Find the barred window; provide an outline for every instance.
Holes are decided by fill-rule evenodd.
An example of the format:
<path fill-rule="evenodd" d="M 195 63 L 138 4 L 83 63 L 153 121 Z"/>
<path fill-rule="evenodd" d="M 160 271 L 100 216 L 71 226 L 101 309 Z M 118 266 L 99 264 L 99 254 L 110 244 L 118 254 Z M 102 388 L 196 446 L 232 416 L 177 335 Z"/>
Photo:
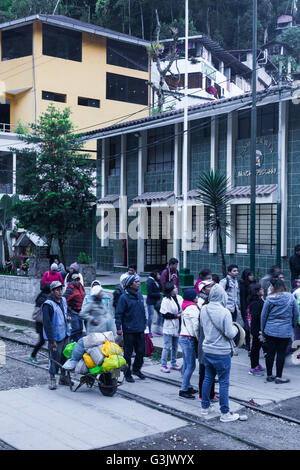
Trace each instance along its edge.
<path fill-rule="evenodd" d="M 148 149 L 147 168 L 147 172 L 156 172 L 166 170 L 172 170 L 174 167 L 174 130 L 173 126 L 164 126 L 166 127 L 151 129 L 148 134 Z"/>
<path fill-rule="evenodd" d="M 256 207 L 256 219 L 255 242 L 255 250 L 256 254 L 264 254 L 271 255 L 276 253 L 277 227 L 277 204 L 258 204 Z M 241 253 L 248 254 L 250 251 L 250 205 L 236 205 L 236 253 Z"/>
<path fill-rule="evenodd" d="M 204 234 L 203 247 L 202 245 L 201 251 L 208 251 L 209 249 L 209 239 L 208 220 L 208 216 L 209 214 L 208 209 L 205 205 L 204 207 Z M 197 206 L 192 206 L 192 231 L 195 232 L 199 229 L 197 225 Z M 203 221 L 200 221 L 200 223 L 203 223 Z"/>

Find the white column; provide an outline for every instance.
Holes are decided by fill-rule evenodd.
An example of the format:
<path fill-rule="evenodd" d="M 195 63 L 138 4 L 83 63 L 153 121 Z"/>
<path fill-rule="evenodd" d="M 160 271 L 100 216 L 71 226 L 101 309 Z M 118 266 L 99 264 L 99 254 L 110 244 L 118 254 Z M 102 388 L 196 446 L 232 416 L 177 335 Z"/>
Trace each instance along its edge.
<path fill-rule="evenodd" d="M 13 194 L 16 194 L 16 177 L 17 163 L 17 158 L 16 153 L 13 153 L 13 174 L 12 178 L 13 184 Z"/>
<path fill-rule="evenodd" d="M 127 201 L 126 192 L 127 194 L 126 182 L 126 135 L 121 135 L 121 146 L 120 169 L 120 197 L 119 202 L 120 226 L 119 224 L 120 235 L 123 239 L 127 238 Z"/>
<path fill-rule="evenodd" d="M 103 139 L 102 142 L 102 147 L 101 170 L 101 197 L 104 198 L 106 194 L 107 186 L 106 182 L 107 170 L 107 155 L 109 139 Z M 101 221 L 101 246 L 104 247 L 108 246 L 109 242 L 109 238 L 105 238 L 105 234 L 104 230 L 105 226 L 104 219 L 105 210 L 101 207 L 100 206 L 99 213 L 100 211 Z"/>
<path fill-rule="evenodd" d="M 212 170 L 216 170 L 217 168 L 218 146 L 219 124 L 218 118 L 216 117 L 212 117 L 211 120 L 211 133 L 210 156 L 210 169 Z M 209 253 L 217 253 L 217 242 L 216 233 L 214 233 L 210 235 L 209 242 Z"/>
<path fill-rule="evenodd" d="M 144 174 L 146 169 L 147 155 L 147 147 L 146 149 L 147 141 L 147 130 L 140 133 L 138 141 L 139 145 L 138 156 L 138 194 L 141 195 L 144 191 Z M 145 240 L 143 236 L 145 227 L 140 225 L 144 225 L 145 212 L 142 208 L 139 211 L 139 226 L 140 224 L 139 232 L 139 236 L 137 242 L 137 269 L 139 273 L 144 271 L 144 258 L 145 244 Z"/>
<path fill-rule="evenodd" d="M 230 180 L 228 188 L 229 189 L 233 186 L 234 174 L 234 162 L 235 146 L 237 123 L 237 114 L 233 112 L 228 114 L 227 127 L 227 147 L 226 170 L 227 178 L 231 179 Z M 226 254 L 233 254 L 235 251 L 235 239 L 234 241 L 235 228 L 233 216 L 234 207 L 231 205 L 228 211 L 228 217 L 230 224 L 228 227 L 228 231 L 232 237 L 226 237 Z"/>
<path fill-rule="evenodd" d="M 179 196 L 181 192 L 181 183 L 180 185 L 181 177 L 181 167 L 180 162 L 181 158 L 180 143 L 180 138 L 179 134 L 180 130 L 180 125 L 175 123 L 174 130 L 175 135 L 174 140 L 174 190 L 175 200 L 174 209 L 174 213 L 173 248 L 173 257 L 179 259 L 180 252 L 181 226 L 181 208 L 179 208 L 177 196 Z"/>
<path fill-rule="evenodd" d="M 288 183 L 287 179 L 288 169 L 288 109 L 289 101 L 279 102 L 279 106 L 282 106 L 282 112 L 281 135 L 281 145 L 282 143 L 281 151 L 281 192 L 281 256 L 286 258 L 287 254 L 287 220 L 288 198 Z"/>

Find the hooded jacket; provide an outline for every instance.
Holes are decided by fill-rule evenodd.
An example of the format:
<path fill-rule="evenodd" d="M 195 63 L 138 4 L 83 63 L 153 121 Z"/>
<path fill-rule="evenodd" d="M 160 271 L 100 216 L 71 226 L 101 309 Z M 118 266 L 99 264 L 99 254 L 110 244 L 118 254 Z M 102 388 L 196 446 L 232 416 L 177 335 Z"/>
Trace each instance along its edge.
<path fill-rule="evenodd" d="M 228 274 L 225 278 L 220 281 L 219 285 L 224 289 L 226 293 L 228 298 L 227 301 L 227 308 L 230 312 L 234 313 L 235 309 L 240 310 L 240 294 L 239 281 Z"/>
<path fill-rule="evenodd" d="M 144 299 L 140 291 L 134 291 L 128 287 L 120 297 L 116 308 L 115 317 L 116 326 L 117 330 L 123 330 L 123 333 L 140 333 L 144 332 L 146 325 L 146 316 L 145 312 Z"/>
<path fill-rule="evenodd" d="M 183 298 L 176 294 L 176 300 L 177 298 L 178 305 L 177 304 L 173 297 L 169 296 L 165 296 L 162 301 L 161 305 L 160 312 L 163 316 L 164 321 L 163 324 L 163 334 L 173 335 L 172 336 L 179 336 L 180 325 L 180 321 L 177 317 L 178 313 L 181 313 L 181 307 L 183 302 Z M 178 308 L 179 304 L 179 310 Z"/>
<path fill-rule="evenodd" d="M 267 297 L 261 315 L 261 331 L 269 336 L 281 338 L 291 338 L 293 335 L 293 327 L 297 325 L 299 314 L 299 310 L 297 302 L 293 295 L 288 292 L 281 292 L 283 293 L 272 294 Z"/>
<path fill-rule="evenodd" d="M 186 336 L 195 337 L 198 341 L 200 334 L 200 322 L 199 318 L 200 314 L 200 309 L 196 303 L 184 300 L 182 304 L 181 330 L 180 333 L 181 336 Z"/>
<path fill-rule="evenodd" d="M 300 247 L 298 244 L 295 248 L 295 254 L 290 257 L 289 262 L 291 274 L 291 279 L 293 280 L 300 276 L 300 255 L 299 257 L 296 253 L 297 250 L 298 252 Z"/>
<path fill-rule="evenodd" d="M 86 328 L 86 332 L 88 336 L 91 333 L 102 333 L 108 331 L 112 331 L 115 336 L 116 330 L 114 319 L 107 309 L 105 303 L 104 299 L 99 299 L 95 296 L 90 296 L 88 301 L 83 310 L 79 314 L 80 318 L 87 321 Z M 93 325 L 92 322 L 97 321 L 99 325 Z"/>
<path fill-rule="evenodd" d="M 231 341 L 237 334 L 238 332 L 237 326 L 233 325 L 231 313 L 226 307 L 227 299 L 227 295 L 223 288 L 219 284 L 215 284 L 211 289 L 209 296 L 209 303 L 201 308 L 200 322 L 204 333 L 204 340 L 202 346 L 203 351 L 208 354 L 227 355 L 231 353 L 231 349 L 230 342 L 222 336 L 220 332 L 215 327 L 224 332 L 225 336 Z M 210 314 L 211 320 L 209 317 Z"/>

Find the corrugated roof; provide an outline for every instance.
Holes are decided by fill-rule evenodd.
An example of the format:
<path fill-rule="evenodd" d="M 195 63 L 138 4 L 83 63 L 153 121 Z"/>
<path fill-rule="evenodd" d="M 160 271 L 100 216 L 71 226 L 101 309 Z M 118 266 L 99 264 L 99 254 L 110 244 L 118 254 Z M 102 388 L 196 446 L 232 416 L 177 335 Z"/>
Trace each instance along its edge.
<path fill-rule="evenodd" d="M 108 195 L 98 200 L 98 204 L 102 204 L 113 203 L 119 200 L 120 195 Z"/>
<path fill-rule="evenodd" d="M 290 15 L 283 15 L 279 16 L 277 20 L 277 24 L 292 22 L 293 21 L 293 17 Z"/>
<path fill-rule="evenodd" d="M 166 191 L 164 192 L 147 192 L 135 197 L 133 200 L 134 203 L 139 202 L 145 202 L 150 201 L 152 202 L 157 201 L 161 201 L 161 200 L 165 201 L 171 197 L 175 195 L 173 191 Z"/>
<path fill-rule="evenodd" d="M 234 187 L 227 193 L 233 198 L 246 197 L 250 197 L 251 193 L 251 187 L 249 186 L 236 186 L 238 187 Z M 260 197 L 272 194 L 273 192 L 277 190 L 278 185 L 276 184 L 272 184 L 268 185 L 257 185 L 256 188 L 256 196 Z"/>

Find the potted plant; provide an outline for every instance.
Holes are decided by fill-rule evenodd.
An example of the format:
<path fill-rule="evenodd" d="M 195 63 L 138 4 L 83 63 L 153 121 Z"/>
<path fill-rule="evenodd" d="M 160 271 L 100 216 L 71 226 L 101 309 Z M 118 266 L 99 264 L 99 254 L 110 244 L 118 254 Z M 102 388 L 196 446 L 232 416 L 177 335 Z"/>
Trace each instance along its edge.
<path fill-rule="evenodd" d="M 92 281 L 96 279 L 96 263 L 92 263 L 91 261 L 91 257 L 89 256 L 84 252 L 80 252 L 78 258 L 79 270 L 81 273 L 83 277 L 85 284 L 90 285 Z"/>

